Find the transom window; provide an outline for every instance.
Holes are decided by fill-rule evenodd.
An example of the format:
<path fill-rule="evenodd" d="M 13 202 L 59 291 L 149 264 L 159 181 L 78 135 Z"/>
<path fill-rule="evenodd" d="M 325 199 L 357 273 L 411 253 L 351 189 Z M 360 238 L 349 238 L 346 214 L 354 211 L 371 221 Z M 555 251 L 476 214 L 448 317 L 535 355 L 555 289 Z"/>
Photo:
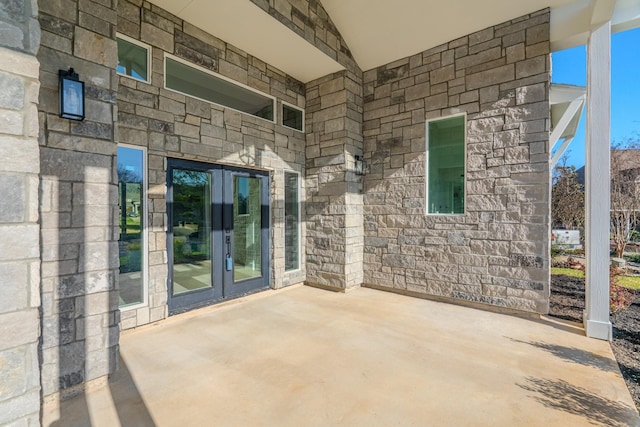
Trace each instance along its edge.
<path fill-rule="evenodd" d="M 129 77 L 146 82 L 150 82 L 150 74 L 149 67 L 150 63 L 151 47 L 126 36 L 118 34 L 117 38 L 118 58 L 117 73 Z"/>
<path fill-rule="evenodd" d="M 426 187 L 427 193 L 426 214 L 464 214 L 465 208 L 465 151 L 466 117 L 461 115 L 428 121 L 426 127 L 426 158 L 427 182 Z"/>
<path fill-rule="evenodd" d="M 303 132 L 304 130 L 304 112 L 300 109 L 292 106 L 283 102 L 282 105 L 282 124 L 287 127 Z"/>
<path fill-rule="evenodd" d="M 178 92 L 258 117 L 275 122 L 274 98 L 263 94 L 252 89 L 234 82 L 194 64 L 190 64 L 176 57 L 165 55 L 165 87 Z"/>

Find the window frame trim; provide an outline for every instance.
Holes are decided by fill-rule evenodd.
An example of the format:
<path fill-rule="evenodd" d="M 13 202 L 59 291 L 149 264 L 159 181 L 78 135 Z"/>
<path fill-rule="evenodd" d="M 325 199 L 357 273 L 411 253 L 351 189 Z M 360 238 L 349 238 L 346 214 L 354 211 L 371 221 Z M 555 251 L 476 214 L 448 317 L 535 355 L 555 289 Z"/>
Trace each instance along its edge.
<path fill-rule="evenodd" d="M 148 174 L 147 159 L 148 153 L 146 147 L 123 143 L 118 143 L 117 148 L 121 147 L 130 149 L 134 149 L 142 151 L 143 169 L 143 182 L 141 200 L 145 208 L 144 213 L 143 234 L 142 238 L 143 242 L 142 265 L 142 285 L 143 289 L 142 296 L 142 302 L 118 307 L 120 311 L 124 311 L 135 310 L 140 308 L 149 307 L 149 277 L 148 273 L 149 269 L 149 243 L 148 210 L 149 204 L 147 198 Z M 116 168 L 117 166 L 117 157 L 116 159 Z M 118 242 L 121 240 L 119 236 Z"/>
<path fill-rule="evenodd" d="M 251 117 L 266 121 L 270 123 L 277 124 L 278 122 L 277 105 L 277 98 L 244 84 L 230 78 L 174 55 L 164 51 L 163 64 L 163 88 L 166 90 L 196 99 L 226 109 L 232 110 Z M 209 100 L 185 93 L 167 86 L 167 59 L 170 59 L 219 79 L 223 80 L 234 85 L 250 91 L 270 99 L 272 100 L 273 116 L 273 120 L 271 120 L 261 117 L 221 104 Z"/>
<path fill-rule="evenodd" d="M 121 33 L 117 32 L 116 35 L 116 42 L 118 38 L 142 48 L 146 49 L 147 55 L 147 74 L 148 78 L 146 80 L 140 79 L 130 75 L 121 73 L 117 71 L 117 65 L 116 70 L 117 75 L 131 79 L 136 81 L 145 83 L 151 85 L 152 83 L 152 46 Z"/>
<path fill-rule="evenodd" d="M 467 131 L 467 112 L 461 112 L 428 119 L 425 122 L 425 203 L 424 214 L 427 216 L 452 216 L 459 217 L 467 214 L 467 202 L 466 204 L 468 193 L 467 188 L 468 184 L 467 161 L 467 144 L 468 140 Z M 463 152 L 464 150 L 463 159 L 464 181 L 464 211 L 461 213 L 433 213 L 429 212 L 429 130 L 430 123 L 454 118 L 463 116 L 464 131 Z"/>
<path fill-rule="evenodd" d="M 297 205 L 298 219 L 297 223 L 298 239 L 297 245 L 298 247 L 298 259 L 297 268 L 288 270 L 287 271 L 285 258 L 284 269 L 285 274 L 298 274 L 303 270 L 302 263 L 303 265 L 302 258 L 302 222 L 303 224 L 302 215 L 301 189 L 302 187 L 301 172 L 293 170 L 285 170 L 283 175 L 284 181 L 283 189 L 285 197 L 284 201 L 285 205 L 283 212 L 285 215 L 285 225 L 283 228 L 284 245 L 283 246 L 285 254 L 287 250 L 286 239 L 286 174 L 292 174 L 297 176 Z"/>
<path fill-rule="evenodd" d="M 306 126 L 306 113 L 304 109 L 283 100 L 281 102 L 281 124 L 282 126 L 295 131 L 304 133 Z M 286 106 L 296 110 L 299 110 L 302 114 L 302 130 L 298 129 L 288 126 L 284 123 L 284 106 Z"/>

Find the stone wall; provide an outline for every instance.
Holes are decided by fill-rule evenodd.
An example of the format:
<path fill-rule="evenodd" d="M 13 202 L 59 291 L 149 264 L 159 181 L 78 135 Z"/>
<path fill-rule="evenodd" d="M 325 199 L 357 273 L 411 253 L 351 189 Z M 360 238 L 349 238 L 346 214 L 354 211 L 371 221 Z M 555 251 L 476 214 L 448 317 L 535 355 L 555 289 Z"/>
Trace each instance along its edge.
<path fill-rule="evenodd" d="M 150 45 L 152 49 L 152 75 L 150 84 L 121 76 L 118 94 L 118 142 L 145 147 L 148 153 L 149 299 L 147 307 L 122 311 L 122 328 L 129 328 L 162 319 L 167 316 L 167 279 L 168 271 L 166 247 L 166 158 L 173 157 L 270 170 L 271 190 L 272 285 L 276 288 L 305 281 L 306 274 L 304 262 L 298 272 L 284 273 L 284 172 L 288 170 L 304 174 L 305 148 L 304 134 L 275 123 L 228 109 L 165 89 L 163 85 L 164 77 L 164 54 L 169 53 L 277 98 L 277 111 L 283 101 L 305 109 L 306 98 L 303 84 L 266 63 L 174 16 L 157 6 L 141 1 L 120 0 L 118 4 L 118 32 Z M 304 203 L 304 187 L 299 199 Z"/>
<path fill-rule="evenodd" d="M 117 51 L 115 38 L 116 22 L 116 0 L 98 1 L 40 1 L 39 19 L 42 31 L 42 45 L 38 55 L 41 64 L 39 117 L 40 129 L 40 201 L 42 256 L 42 381 L 43 395 L 48 396 L 63 390 L 64 394 L 78 392 L 89 380 L 101 381 L 116 368 L 118 361 L 119 310 L 116 277 L 118 267 L 117 224 L 117 182 L 115 172 L 115 103 L 118 80 L 116 75 Z M 85 83 L 85 121 L 73 121 L 59 118 L 58 70 L 74 69 Z"/>
<path fill-rule="evenodd" d="M 362 156 L 362 83 L 360 74 L 344 71 L 307 83 L 307 168 L 306 181 L 308 196 L 306 207 L 307 221 L 307 254 L 308 284 L 343 290 L 362 284 L 363 276 L 363 254 L 364 236 L 362 210 L 362 179 L 355 174 L 355 156 Z"/>
<path fill-rule="evenodd" d="M 39 168 L 37 103 L 39 84 L 38 80 L 39 64 L 35 56 L 39 46 L 39 26 L 34 2 L 18 0 L 0 4 L 0 100 L 0 193 L 2 197 L 0 204 L 0 320 L 2 332 L 0 336 L 0 425 L 37 425 L 39 421 L 40 397 L 40 372 L 38 356 L 40 295 L 39 291 L 40 277 L 39 259 L 40 255 L 38 217 L 38 178 Z"/>
<path fill-rule="evenodd" d="M 320 2 L 316 0 L 250 0 L 299 36 L 345 67 L 343 71 L 317 79 L 306 84 L 306 170 L 307 202 L 305 206 L 307 277 L 307 284 L 339 290 L 344 290 L 362 284 L 364 234 L 362 216 L 362 178 L 354 174 L 354 156 L 362 156 L 362 72 L 353 57 L 347 45 Z"/>
<path fill-rule="evenodd" d="M 365 158 L 371 169 L 365 179 L 365 281 L 367 285 L 417 295 L 427 295 L 539 313 L 548 312 L 549 278 L 549 83 L 550 79 L 549 10 L 543 10 L 469 35 L 421 53 L 364 73 L 364 130 Z M 459 216 L 425 215 L 425 120 L 466 112 L 466 214 Z"/>

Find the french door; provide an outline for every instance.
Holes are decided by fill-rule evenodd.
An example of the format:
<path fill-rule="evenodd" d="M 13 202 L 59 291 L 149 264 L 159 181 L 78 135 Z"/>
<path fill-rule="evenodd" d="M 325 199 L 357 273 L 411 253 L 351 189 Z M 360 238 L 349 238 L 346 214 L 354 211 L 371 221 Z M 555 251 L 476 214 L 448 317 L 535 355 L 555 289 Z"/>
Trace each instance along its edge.
<path fill-rule="evenodd" d="M 167 249 L 169 257 L 169 310 L 170 314 L 255 292 L 269 287 L 269 185 L 267 173 L 263 172 L 169 158 L 167 174 L 168 242 Z"/>

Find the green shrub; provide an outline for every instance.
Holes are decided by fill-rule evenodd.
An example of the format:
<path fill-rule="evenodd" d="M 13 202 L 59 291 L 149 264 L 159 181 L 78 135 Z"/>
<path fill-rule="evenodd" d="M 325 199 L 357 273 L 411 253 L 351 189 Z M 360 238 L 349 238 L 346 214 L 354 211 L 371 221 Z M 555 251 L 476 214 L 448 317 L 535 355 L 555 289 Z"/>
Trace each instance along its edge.
<path fill-rule="evenodd" d="M 623 257 L 629 261 L 637 263 L 640 263 L 640 253 L 636 253 L 632 254 L 627 254 Z"/>
<path fill-rule="evenodd" d="M 551 246 L 551 256 L 553 257 L 561 255 L 564 255 L 566 251 L 563 245 L 553 244 Z"/>

